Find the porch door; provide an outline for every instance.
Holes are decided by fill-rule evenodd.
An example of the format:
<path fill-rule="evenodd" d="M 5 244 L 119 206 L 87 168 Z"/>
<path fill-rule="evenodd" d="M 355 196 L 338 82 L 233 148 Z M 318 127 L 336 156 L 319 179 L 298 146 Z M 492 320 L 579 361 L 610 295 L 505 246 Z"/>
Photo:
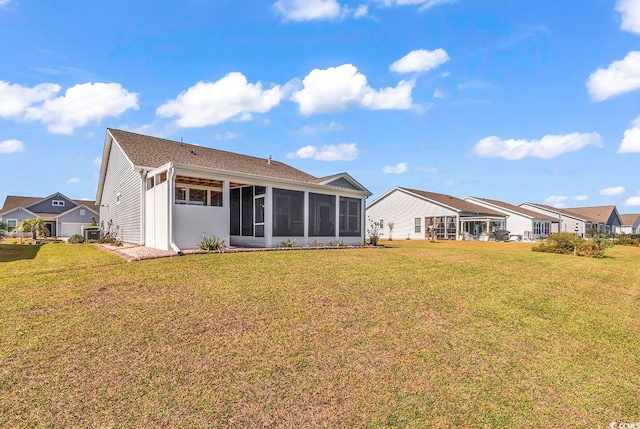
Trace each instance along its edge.
<path fill-rule="evenodd" d="M 255 237 L 264 237 L 264 223 L 265 201 L 265 195 L 261 195 L 254 198 L 254 229 Z"/>
<path fill-rule="evenodd" d="M 44 222 L 45 226 L 48 231 L 48 235 L 51 237 L 54 237 L 56 233 L 55 228 L 55 223 L 53 222 Z"/>

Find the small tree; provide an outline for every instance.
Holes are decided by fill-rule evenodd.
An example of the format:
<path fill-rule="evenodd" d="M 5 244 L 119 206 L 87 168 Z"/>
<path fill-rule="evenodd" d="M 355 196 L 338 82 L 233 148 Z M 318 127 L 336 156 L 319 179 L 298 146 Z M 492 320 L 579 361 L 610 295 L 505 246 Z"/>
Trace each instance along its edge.
<path fill-rule="evenodd" d="M 6 223 L 0 222 L 0 243 L 5 238 L 8 233 L 8 226 Z"/>
<path fill-rule="evenodd" d="M 32 218 L 28 219 L 24 219 L 17 225 L 16 229 L 24 233 L 31 233 L 34 241 L 36 240 L 38 235 L 45 237 L 49 235 L 49 232 L 46 226 L 45 222 L 40 219 L 36 218 Z"/>
<path fill-rule="evenodd" d="M 395 226 L 394 222 L 387 222 L 387 223 L 389 230 L 389 241 L 393 241 L 392 235 L 394 226 Z"/>
<path fill-rule="evenodd" d="M 369 238 L 369 244 L 373 246 L 377 246 L 378 244 L 379 239 L 382 235 L 381 231 L 380 230 L 380 222 L 377 222 L 369 220 L 370 224 L 369 229 L 368 227 L 367 231 Z"/>

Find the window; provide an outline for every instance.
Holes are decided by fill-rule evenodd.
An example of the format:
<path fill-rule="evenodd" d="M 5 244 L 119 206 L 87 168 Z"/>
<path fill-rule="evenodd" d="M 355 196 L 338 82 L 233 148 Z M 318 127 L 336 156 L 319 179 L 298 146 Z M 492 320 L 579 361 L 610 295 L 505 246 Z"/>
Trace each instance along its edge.
<path fill-rule="evenodd" d="M 85 209 L 80 209 L 80 216 L 85 216 L 86 214 L 86 213 Z"/>
<path fill-rule="evenodd" d="M 175 204 L 183 205 L 202 206 L 209 206 L 222 207 L 223 203 L 223 195 L 222 191 L 217 189 L 211 190 L 190 187 L 179 184 L 175 188 Z"/>
<path fill-rule="evenodd" d="M 230 235 L 239 236 L 240 234 L 240 225 L 241 207 L 240 192 L 240 188 L 234 188 L 230 190 Z"/>
<path fill-rule="evenodd" d="M 52 206 L 63 207 L 65 206 L 65 201 L 63 200 L 52 200 Z"/>
<path fill-rule="evenodd" d="M 202 189 L 198 189 L 190 188 L 189 191 L 189 199 L 188 204 L 190 205 L 207 206 L 207 191 Z"/>
<path fill-rule="evenodd" d="M 446 217 L 436 217 L 435 226 L 435 234 L 437 239 L 442 239 L 446 238 Z"/>
<path fill-rule="evenodd" d="M 414 221 L 414 232 L 417 233 L 421 233 L 421 218 L 415 218 Z"/>
<path fill-rule="evenodd" d="M 15 219 L 9 219 L 8 218 L 7 223 L 8 232 L 10 232 L 17 227 L 18 221 Z"/>
<path fill-rule="evenodd" d="M 156 184 L 159 184 L 165 182 L 167 179 L 167 172 L 163 172 L 157 175 L 156 176 Z"/>
<path fill-rule="evenodd" d="M 241 192 L 242 200 L 242 236 L 254 236 L 253 226 L 254 228 L 253 203 L 254 205 L 253 191 L 253 187 L 249 186 L 250 187 L 243 187 Z"/>
<path fill-rule="evenodd" d="M 146 185 L 146 189 L 148 190 L 153 188 L 154 186 L 154 178 L 152 177 L 148 178 L 147 177 Z"/>
<path fill-rule="evenodd" d="M 298 191 L 286 190 L 274 188 L 273 191 L 273 235 L 283 237 L 304 236 L 304 192 Z"/>
<path fill-rule="evenodd" d="M 384 229 L 384 222 L 381 218 L 380 223 L 380 229 Z"/>
<path fill-rule="evenodd" d="M 175 191 L 175 204 L 187 204 L 187 188 L 180 186 L 176 186 Z"/>
<path fill-rule="evenodd" d="M 339 213 L 340 217 L 339 222 L 340 236 L 361 236 L 361 200 L 353 198 L 340 197 Z"/>
<path fill-rule="evenodd" d="M 254 202 L 254 207 L 255 229 L 255 237 L 264 237 L 264 223 L 265 201 L 265 197 L 260 195 L 259 197 L 255 197 Z"/>
<path fill-rule="evenodd" d="M 116 205 L 119 205 L 121 201 L 121 194 L 119 193 L 117 193 L 115 197 L 116 201 Z"/>
<path fill-rule="evenodd" d="M 211 201 L 210 205 L 216 207 L 222 207 L 223 205 L 223 192 L 218 190 L 211 190 L 210 193 L 210 197 Z"/>
<path fill-rule="evenodd" d="M 324 237 L 335 236 L 336 212 L 336 197 L 331 195 L 309 193 L 309 236 L 313 237 L 324 236 Z"/>
<path fill-rule="evenodd" d="M 534 235 L 543 236 L 548 236 L 550 231 L 550 223 L 548 222 L 534 221 L 534 225 L 533 230 Z"/>

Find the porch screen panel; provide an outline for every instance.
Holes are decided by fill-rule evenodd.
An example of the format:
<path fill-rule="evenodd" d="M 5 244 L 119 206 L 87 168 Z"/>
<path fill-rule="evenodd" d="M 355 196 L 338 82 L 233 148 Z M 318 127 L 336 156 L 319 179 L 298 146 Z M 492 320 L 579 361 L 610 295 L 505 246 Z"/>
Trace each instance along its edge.
<path fill-rule="evenodd" d="M 340 204 L 339 208 L 340 220 L 339 218 L 340 226 L 340 236 L 361 236 L 361 200 L 354 198 L 340 197 Z"/>
<path fill-rule="evenodd" d="M 242 211 L 242 236 L 253 236 L 254 219 L 253 214 L 253 205 L 254 201 L 253 194 L 253 187 L 243 187 L 241 192 L 242 196 Z"/>
<path fill-rule="evenodd" d="M 446 230 L 446 217 L 436 217 L 435 229 L 436 237 L 437 239 L 441 239 L 445 238 Z"/>
<path fill-rule="evenodd" d="M 240 236 L 240 217 L 241 213 L 240 194 L 240 188 L 230 189 L 230 235 Z"/>
<path fill-rule="evenodd" d="M 273 235 L 281 237 L 300 237 L 304 235 L 304 192 L 273 188 Z"/>
<path fill-rule="evenodd" d="M 447 237 L 450 239 L 455 239 L 457 231 L 456 224 L 456 218 L 454 217 L 447 217 L 448 221 L 447 226 Z"/>
<path fill-rule="evenodd" d="M 322 236 L 335 236 L 336 215 L 335 217 L 336 196 L 311 193 L 309 195 L 309 236 L 315 237 Z"/>

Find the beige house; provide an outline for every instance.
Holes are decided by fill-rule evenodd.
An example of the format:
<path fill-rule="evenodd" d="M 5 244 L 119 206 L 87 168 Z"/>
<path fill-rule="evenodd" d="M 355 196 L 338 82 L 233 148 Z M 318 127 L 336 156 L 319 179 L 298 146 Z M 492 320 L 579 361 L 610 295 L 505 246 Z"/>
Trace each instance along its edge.
<path fill-rule="evenodd" d="M 621 221 L 621 225 L 616 229 L 616 233 L 621 234 L 640 234 L 640 214 L 620 214 Z"/>

